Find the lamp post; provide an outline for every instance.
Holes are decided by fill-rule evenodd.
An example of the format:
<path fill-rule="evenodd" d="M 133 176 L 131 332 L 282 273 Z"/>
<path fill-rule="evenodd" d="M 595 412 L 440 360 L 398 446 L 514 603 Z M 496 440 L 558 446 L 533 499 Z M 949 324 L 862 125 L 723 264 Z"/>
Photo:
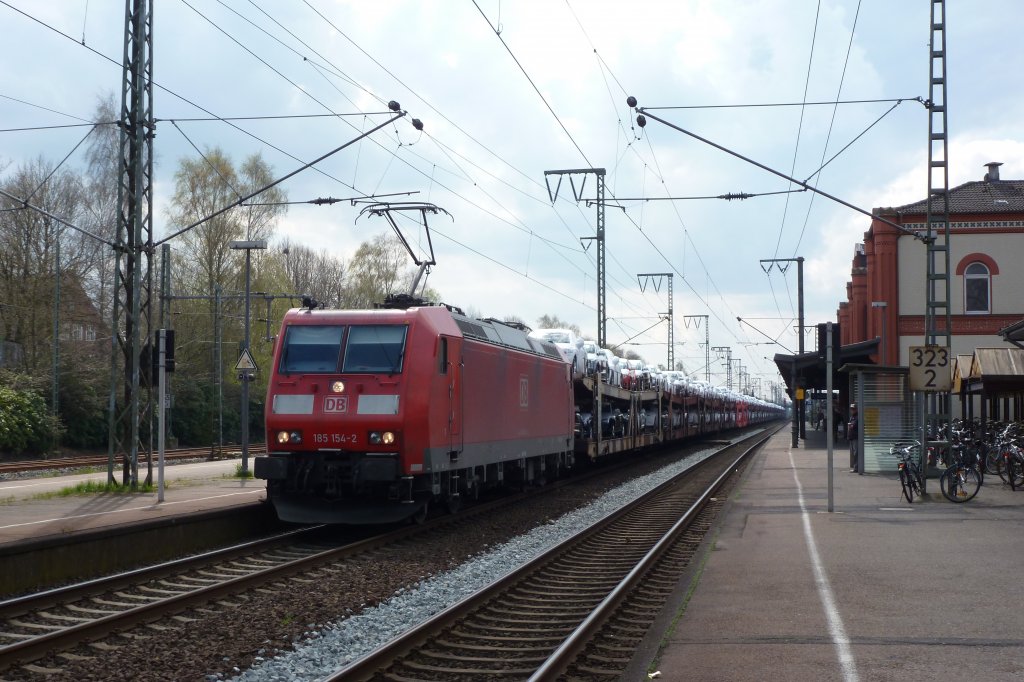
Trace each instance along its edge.
<path fill-rule="evenodd" d="M 250 337 L 250 316 L 251 250 L 256 249 L 267 249 L 267 240 L 249 240 L 247 241 L 232 241 L 229 245 L 231 249 L 242 250 L 246 251 L 245 286 L 244 338 L 242 352 L 236 367 L 240 372 L 239 377 L 242 382 L 241 401 L 241 425 L 242 477 L 246 476 L 248 471 L 249 419 L 249 386 L 255 366 L 249 353 Z"/>
<path fill-rule="evenodd" d="M 881 309 L 881 345 L 880 360 L 879 364 L 883 365 L 887 364 L 886 345 L 886 324 L 887 310 L 886 310 L 888 303 L 885 301 L 873 301 L 871 304 L 872 308 Z"/>

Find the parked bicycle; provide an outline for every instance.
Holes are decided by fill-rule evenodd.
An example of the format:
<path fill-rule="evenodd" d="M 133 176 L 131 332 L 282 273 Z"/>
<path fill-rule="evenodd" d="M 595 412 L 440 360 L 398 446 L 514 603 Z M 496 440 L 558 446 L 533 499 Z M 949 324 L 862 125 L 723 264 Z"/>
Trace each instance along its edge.
<path fill-rule="evenodd" d="M 899 475 L 903 495 L 908 503 L 912 503 L 915 495 L 919 497 L 922 495 L 922 485 L 923 475 L 918 463 L 920 444 L 917 440 L 910 442 L 896 442 L 890 449 L 890 454 L 897 458 Z"/>
<path fill-rule="evenodd" d="M 976 459 L 967 456 L 967 452 L 963 445 L 958 445 L 950 448 L 948 465 L 939 478 L 940 489 L 944 497 L 952 502 L 961 503 L 969 501 L 976 495 L 982 484 L 982 474 Z"/>
<path fill-rule="evenodd" d="M 1002 431 L 996 438 L 990 452 L 994 452 L 995 466 L 996 472 L 1005 483 L 1009 484 L 1013 491 L 1024 484 L 1024 453 L 1018 445 L 1020 436 L 1018 424 L 1011 423 L 1006 425 Z"/>

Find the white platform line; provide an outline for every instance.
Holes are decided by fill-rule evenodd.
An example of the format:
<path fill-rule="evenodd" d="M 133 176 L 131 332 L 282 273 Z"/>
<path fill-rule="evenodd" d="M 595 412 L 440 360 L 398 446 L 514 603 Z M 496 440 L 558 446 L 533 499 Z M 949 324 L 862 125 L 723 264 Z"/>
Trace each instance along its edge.
<path fill-rule="evenodd" d="M 816 584 L 828 622 L 829 630 L 843 674 L 843 679 L 847 682 L 857 682 L 859 679 L 855 663 L 843 622 L 838 610 L 833 592 L 818 551 L 805 502 L 802 488 L 791 448 L 787 448 L 798 496 L 799 504 L 801 508 L 804 534 L 813 569 Z"/>
<path fill-rule="evenodd" d="M 174 502 L 167 502 L 148 504 L 142 506 L 99 512 L 45 519 L 29 522 L 0 526 L 0 530 L 40 524 L 57 522 L 63 520 L 79 519 L 139 510 L 157 510 L 173 505 L 193 503 L 199 501 L 241 495 L 264 494 L 266 489 L 258 489 L 199 498 Z"/>

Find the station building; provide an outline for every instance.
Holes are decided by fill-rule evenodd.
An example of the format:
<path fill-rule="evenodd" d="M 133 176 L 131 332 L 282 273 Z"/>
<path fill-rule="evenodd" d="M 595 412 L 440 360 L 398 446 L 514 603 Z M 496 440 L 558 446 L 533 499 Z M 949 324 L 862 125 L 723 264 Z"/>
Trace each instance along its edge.
<path fill-rule="evenodd" d="M 1005 332 L 1019 328 L 1024 318 L 1024 269 L 1017 263 L 1024 255 L 1024 181 L 1000 179 L 999 163 L 992 162 L 981 180 L 964 183 L 949 190 L 950 238 L 950 275 L 951 351 L 961 380 L 955 388 L 964 398 L 969 392 L 978 395 L 984 391 L 983 368 L 975 361 L 977 349 L 1007 349 L 1003 352 L 985 353 L 989 367 L 998 356 L 1000 365 L 997 369 L 1003 390 L 1013 384 L 1013 375 L 1017 375 L 1024 386 L 1024 366 L 1015 366 L 1021 351 L 1014 335 Z M 843 346 L 877 338 L 879 344 L 872 360 L 880 366 L 908 366 L 910 347 L 925 345 L 925 326 L 927 247 L 918 239 L 874 218 L 861 243 L 855 246 L 846 300 L 839 303 L 838 314 Z M 873 214 L 916 232 L 926 230 L 926 199 L 906 205 L 873 209 Z M 991 412 L 978 405 L 962 405 L 963 416 L 981 416 Z M 1020 417 L 1022 404 L 1004 408 L 1002 417 Z M 953 415 L 961 414 L 961 409 L 953 408 Z"/>

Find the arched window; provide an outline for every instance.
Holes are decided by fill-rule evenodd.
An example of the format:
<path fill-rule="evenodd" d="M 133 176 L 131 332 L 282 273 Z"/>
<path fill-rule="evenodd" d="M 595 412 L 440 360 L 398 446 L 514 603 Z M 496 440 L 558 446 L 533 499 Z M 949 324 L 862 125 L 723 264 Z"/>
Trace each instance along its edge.
<path fill-rule="evenodd" d="M 980 262 L 973 262 L 967 266 L 964 272 L 964 313 L 969 314 L 987 314 L 991 312 L 991 303 L 990 272 L 987 266 Z"/>

